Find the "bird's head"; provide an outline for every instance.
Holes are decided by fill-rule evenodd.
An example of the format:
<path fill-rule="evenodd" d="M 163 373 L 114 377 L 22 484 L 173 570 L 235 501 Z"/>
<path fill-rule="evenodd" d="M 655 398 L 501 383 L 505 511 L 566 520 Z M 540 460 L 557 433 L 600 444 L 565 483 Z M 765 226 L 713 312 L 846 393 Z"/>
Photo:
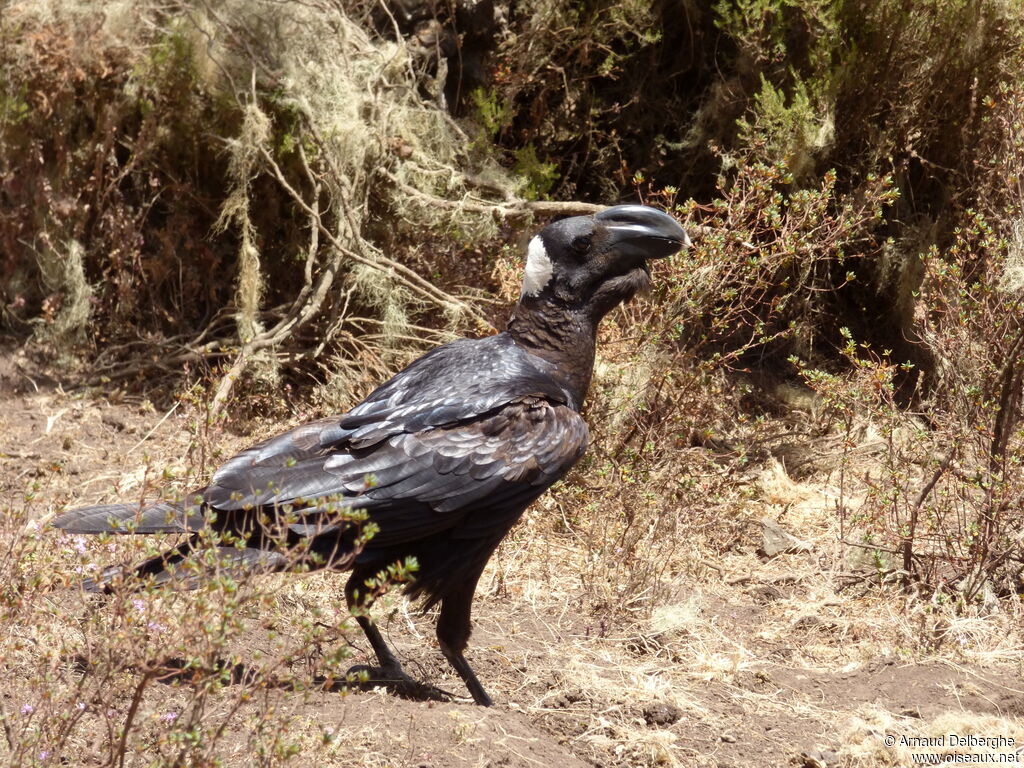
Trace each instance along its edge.
<path fill-rule="evenodd" d="M 647 260 L 668 257 L 690 244 L 687 234 L 675 219 L 660 210 L 640 205 L 622 205 L 609 208 L 594 215 L 568 218 L 550 224 L 530 241 L 520 303 L 551 303 L 573 309 L 582 309 L 595 321 L 619 304 L 639 292 L 649 289 L 651 283 Z"/>

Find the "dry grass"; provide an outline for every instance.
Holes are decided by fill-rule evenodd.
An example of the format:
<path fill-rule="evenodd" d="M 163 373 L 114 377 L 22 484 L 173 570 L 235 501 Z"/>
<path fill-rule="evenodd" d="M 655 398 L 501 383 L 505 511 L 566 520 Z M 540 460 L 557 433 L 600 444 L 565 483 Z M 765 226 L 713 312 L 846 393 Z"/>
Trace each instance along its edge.
<path fill-rule="evenodd" d="M 124 748 L 124 764 L 221 764 L 304 765 L 486 765 L 498 755 L 513 765 L 597 763 L 619 766 L 756 765 L 769 753 L 780 763 L 808 749 L 830 749 L 850 765 L 897 765 L 903 758 L 879 745 L 878 734 L 917 735 L 948 727 L 960 734 L 1013 735 L 1021 727 L 1006 705 L 1020 693 L 1010 681 L 1024 660 L 1020 603 L 1004 599 L 993 611 L 972 613 L 906 596 L 867 577 L 850 586 L 836 538 L 834 472 L 826 469 L 794 481 L 776 461 L 732 479 L 735 495 L 708 500 L 703 515 L 740 510 L 750 525 L 703 530 L 734 533 L 731 542 L 689 536 L 673 483 L 663 483 L 652 515 L 676 514 L 677 535 L 658 543 L 643 513 L 628 522 L 614 476 L 601 480 L 598 463 L 536 504 L 502 547 L 480 582 L 471 657 L 500 706 L 487 712 L 466 703 L 407 702 L 389 693 L 325 693 L 314 680 L 369 658 L 364 640 L 344 624 L 339 576 L 269 577 L 193 592 L 82 600 L 71 585 L 91 566 L 137 558 L 146 540 L 81 540 L 35 527 L 66 498 L 84 501 L 136 493 L 160 474 L 154 469 L 120 473 L 148 453 L 151 467 L 169 466 L 173 476 L 188 476 L 189 414 L 172 413 L 139 448 L 134 447 L 165 416 L 144 408 L 109 407 L 50 393 L 22 398 L 18 411 L 38 418 L 3 424 L 14 437 L 32 434 L 37 495 L 8 509 L 2 542 L 10 548 L 3 611 L 4 713 L 11 765 L 56 765 L 62 755 L 119 763 L 121 730 L 141 689 Z M 461 686 L 435 648 L 432 620 L 398 597 L 387 597 L 374 611 L 409 672 L 462 696 Z M 810 544 L 811 551 L 759 558 L 756 519 L 776 518 Z M 645 532 L 624 563 L 602 538 L 621 536 L 632 524 Z M 193 657 L 204 662 L 166 683 L 167 656 Z M 253 677 L 244 683 L 220 678 L 217 663 L 244 664 Z M 82 477 L 48 471 L 52 461 L 70 452 Z M 249 440 L 224 433 L 203 436 L 227 453 Z M 921 717 L 910 718 L 898 691 L 913 682 Z M 24 484 L 7 469 L 4 484 Z M 108 427 L 118 415 L 126 429 Z M 158 676 L 142 687 L 148 669 Z"/>

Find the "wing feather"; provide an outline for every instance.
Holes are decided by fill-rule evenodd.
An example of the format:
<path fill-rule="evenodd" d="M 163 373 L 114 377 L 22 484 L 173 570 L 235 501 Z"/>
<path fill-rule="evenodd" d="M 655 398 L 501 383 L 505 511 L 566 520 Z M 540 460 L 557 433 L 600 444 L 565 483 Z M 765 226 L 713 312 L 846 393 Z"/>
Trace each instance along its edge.
<path fill-rule="evenodd" d="M 117 504 L 83 507 L 63 512 L 52 520 L 53 525 L 70 533 L 80 534 L 123 533 L 145 534 L 195 531 L 203 527 L 205 523 L 202 507 L 197 503 L 162 501 L 147 505 L 131 504 Z M 187 496 L 191 502 L 194 494 Z"/>
<path fill-rule="evenodd" d="M 355 508 L 363 508 L 381 529 L 373 541 L 388 545 L 413 540 L 459 524 L 469 515 L 482 517 L 476 526 L 487 528 L 486 520 L 493 516 L 495 528 L 504 525 L 511 514 L 517 516 L 541 492 L 568 472 L 585 450 L 589 433 L 581 416 L 566 405 L 531 396 L 522 398 L 479 416 L 449 425 L 393 435 L 370 450 L 353 448 L 345 438 L 331 445 L 319 432 L 334 430 L 338 422 L 329 420 L 306 425 L 240 453 L 217 472 L 203 498 L 214 508 L 233 510 L 284 504 L 321 497 L 341 497 Z M 303 511 L 305 519 L 316 515 L 316 509 Z"/>
<path fill-rule="evenodd" d="M 365 511 L 381 529 L 376 541 L 402 542 L 455 526 L 472 515 L 484 529 L 490 517 L 496 529 L 518 515 L 546 488 L 565 474 L 584 452 L 588 438 L 587 428 L 569 394 L 549 375 L 547 362 L 527 354 L 505 334 L 481 340 L 455 342 L 428 353 L 378 389 L 348 414 L 307 424 L 245 450 L 224 464 L 214 475 L 202 498 L 210 507 L 232 511 L 338 497 Z M 310 524 L 318 512 L 315 508 L 302 510 L 301 527 Z"/>

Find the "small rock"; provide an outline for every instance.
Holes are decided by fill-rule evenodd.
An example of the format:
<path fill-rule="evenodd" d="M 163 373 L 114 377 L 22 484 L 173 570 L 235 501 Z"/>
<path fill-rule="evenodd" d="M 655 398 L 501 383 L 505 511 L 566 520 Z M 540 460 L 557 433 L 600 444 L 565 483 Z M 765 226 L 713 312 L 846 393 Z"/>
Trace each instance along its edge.
<path fill-rule="evenodd" d="M 727 743 L 737 743 L 737 737 L 728 733 L 724 733 L 720 735 L 720 741 Z"/>
<path fill-rule="evenodd" d="M 801 768 L 827 768 L 838 765 L 839 759 L 837 754 L 829 750 L 808 750 L 810 751 L 801 752 L 799 756 L 792 761 Z"/>
<path fill-rule="evenodd" d="M 562 709 L 568 708 L 578 703 L 586 701 L 586 695 L 581 689 L 569 689 L 558 693 L 550 702 L 551 707 Z"/>
<path fill-rule="evenodd" d="M 764 584 L 750 587 L 748 592 L 755 602 L 763 604 L 781 600 L 787 596 L 780 590 L 772 585 Z"/>
<path fill-rule="evenodd" d="M 762 546 L 757 552 L 768 559 L 784 553 L 792 554 L 812 551 L 811 545 L 795 536 L 787 531 L 775 521 L 766 518 L 759 521 L 762 527 Z"/>
<path fill-rule="evenodd" d="M 117 431 L 125 431 L 126 426 L 125 422 L 116 416 L 111 414 L 104 414 L 101 419 L 102 423 L 113 428 Z"/>
<path fill-rule="evenodd" d="M 664 702 L 655 702 L 644 707 L 643 712 L 644 718 L 648 725 L 655 725 L 662 726 L 674 724 L 681 718 L 682 712 L 679 708 L 672 704 Z"/>
<path fill-rule="evenodd" d="M 794 630 L 809 631 L 825 626 L 824 620 L 815 615 L 804 615 L 795 620 L 791 625 Z"/>

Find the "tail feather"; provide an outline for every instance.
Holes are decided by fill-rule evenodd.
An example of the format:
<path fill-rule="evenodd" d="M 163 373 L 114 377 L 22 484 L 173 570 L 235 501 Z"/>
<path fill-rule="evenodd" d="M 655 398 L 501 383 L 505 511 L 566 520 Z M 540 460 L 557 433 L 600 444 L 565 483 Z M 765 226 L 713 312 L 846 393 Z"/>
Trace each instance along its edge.
<path fill-rule="evenodd" d="M 195 589 L 218 573 L 225 573 L 238 577 L 255 572 L 261 573 L 284 570 L 288 564 L 288 559 L 281 553 L 254 548 L 244 548 L 220 546 L 193 550 L 191 542 L 150 559 L 135 567 L 112 566 L 104 569 L 99 575 L 82 583 L 82 588 L 88 592 L 110 592 L 115 590 L 120 582 L 131 580 L 150 580 L 156 585 L 170 583 L 182 589 Z M 128 587 L 137 589 L 140 585 L 136 583 Z"/>
<path fill-rule="evenodd" d="M 51 521 L 54 526 L 70 533 L 81 534 L 119 533 L 148 534 L 197 531 L 205 525 L 202 505 L 195 503 L 161 501 L 150 505 L 128 504 L 115 504 L 84 507 L 63 512 Z"/>

